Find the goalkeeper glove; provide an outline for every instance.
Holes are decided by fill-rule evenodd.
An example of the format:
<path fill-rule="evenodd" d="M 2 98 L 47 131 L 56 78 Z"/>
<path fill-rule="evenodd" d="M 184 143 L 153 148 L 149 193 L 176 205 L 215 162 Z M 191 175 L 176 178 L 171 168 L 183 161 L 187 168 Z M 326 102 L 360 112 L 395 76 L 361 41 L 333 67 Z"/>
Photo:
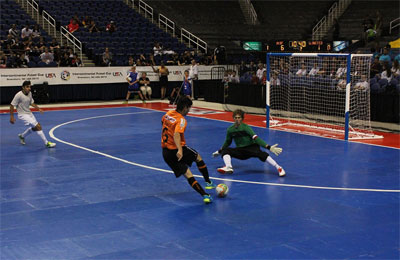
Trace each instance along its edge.
<path fill-rule="evenodd" d="M 273 145 L 268 149 L 277 156 L 282 152 L 282 148 L 276 147 L 279 145 L 277 144 Z"/>
<path fill-rule="evenodd" d="M 222 150 L 218 150 L 216 151 L 213 153 L 212 154 L 213 159 L 214 158 L 219 156 L 220 155 L 220 151 Z"/>

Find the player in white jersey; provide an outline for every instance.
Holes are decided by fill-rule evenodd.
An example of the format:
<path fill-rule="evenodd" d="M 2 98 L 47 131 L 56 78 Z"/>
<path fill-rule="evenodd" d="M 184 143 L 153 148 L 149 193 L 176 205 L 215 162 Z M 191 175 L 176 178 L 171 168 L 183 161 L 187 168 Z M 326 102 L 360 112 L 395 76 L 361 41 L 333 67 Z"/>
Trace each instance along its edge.
<path fill-rule="evenodd" d="M 46 147 L 51 148 L 55 147 L 57 144 L 48 141 L 43 132 L 41 125 L 37 121 L 35 117 L 30 110 L 30 106 L 31 106 L 39 110 L 40 113 L 43 113 L 42 109 L 39 108 L 34 102 L 31 91 L 31 81 L 24 81 L 22 86 L 22 90 L 17 93 L 14 97 L 10 105 L 10 123 L 13 124 L 15 123 L 14 112 L 14 107 L 17 107 L 18 119 L 23 121 L 25 125 L 29 126 L 23 133 L 18 135 L 20 140 L 21 144 L 25 145 L 25 137 L 34 131 L 40 136 L 44 143 Z"/>

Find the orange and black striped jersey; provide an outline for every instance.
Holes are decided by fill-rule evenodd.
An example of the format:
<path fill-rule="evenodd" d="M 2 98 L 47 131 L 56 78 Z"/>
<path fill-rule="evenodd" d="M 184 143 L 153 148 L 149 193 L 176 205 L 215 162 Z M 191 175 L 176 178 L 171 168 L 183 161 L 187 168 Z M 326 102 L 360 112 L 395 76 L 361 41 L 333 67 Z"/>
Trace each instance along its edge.
<path fill-rule="evenodd" d="M 183 116 L 183 115 L 174 110 L 169 110 L 162 118 L 162 133 L 161 144 L 162 148 L 175 149 L 177 149 L 177 146 L 175 145 L 174 138 L 174 133 L 180 133 L 181 137 L 181 146 L 184 146 L 186 144 L 184 136 L 184 132 L 186 128 L 187 124 L 187 122 Z"/>

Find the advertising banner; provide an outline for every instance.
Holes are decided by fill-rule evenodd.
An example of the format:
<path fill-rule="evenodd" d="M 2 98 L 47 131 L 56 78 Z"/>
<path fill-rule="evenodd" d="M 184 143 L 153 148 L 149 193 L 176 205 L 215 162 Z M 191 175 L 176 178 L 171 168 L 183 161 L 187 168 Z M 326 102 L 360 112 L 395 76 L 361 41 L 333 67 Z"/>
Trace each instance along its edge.
<path fill-rule="evenodd" d="M 46 81 L 51 85 L 82 84 L 94 84 L 117 83 L 122 83 L 126 82 L 126 76 L 130 68 L 131 67 L 54 67 L 56 68 L 49 67 L 47 68 L 30 68 L 8 69 L 0 69 L 0 86 L 2 87 L 21 86 L 23 81 L 29 80 L 34 84 L 41 84 Z M 169 81 L 183 81 L 184 70 L 189 70 L 190 66 L 167 66 L 170 73 L 168 77 Z M 198 65 L 199 76 L 199 80 L 211 80 L 211 71 L 213 67 L 224 67 L 222 66 L 208 66 Z M 154 72 L 150 66 L 144 66 L 138 67 L 136 69 L 140 76 L 142 72 L 146 72 L 149 79 L 155 82 L 159 80 L 158 74 Z"/>

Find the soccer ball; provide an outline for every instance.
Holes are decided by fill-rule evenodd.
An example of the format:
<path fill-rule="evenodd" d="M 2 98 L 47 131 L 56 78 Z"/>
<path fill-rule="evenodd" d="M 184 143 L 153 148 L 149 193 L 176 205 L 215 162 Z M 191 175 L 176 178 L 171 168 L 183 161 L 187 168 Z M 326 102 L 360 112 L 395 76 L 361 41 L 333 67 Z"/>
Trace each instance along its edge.
<path fill-rule="evenodd" d="M 131 77 L 127 77 L 128 80 L 131 81 L 132 81 L 132 78 Z"/>
<path fill-rule="evenodd" d="M 220 197 L 225 197 L 227 194 L 229 190 L 229 188 L 226 184 L 223 183 L 219 184 L 216 188 L 216 192 L 219 198 Z"/>

